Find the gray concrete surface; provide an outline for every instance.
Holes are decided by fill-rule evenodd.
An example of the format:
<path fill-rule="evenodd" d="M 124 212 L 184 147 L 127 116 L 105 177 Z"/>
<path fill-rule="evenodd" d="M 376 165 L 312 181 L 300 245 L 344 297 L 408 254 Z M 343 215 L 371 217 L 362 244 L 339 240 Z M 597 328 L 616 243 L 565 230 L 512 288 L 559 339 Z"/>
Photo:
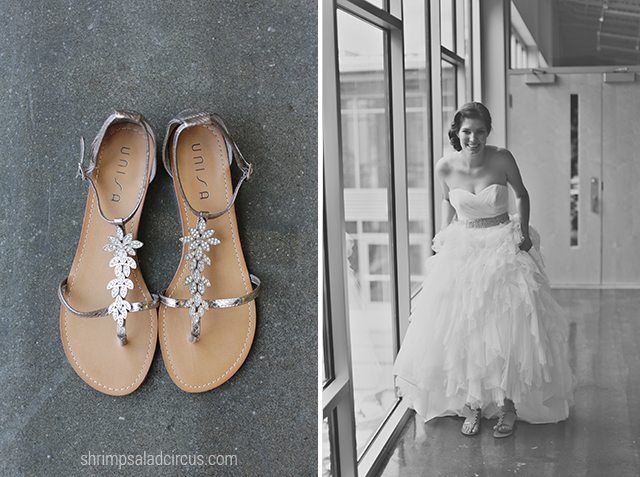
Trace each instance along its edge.
<path fill-rule="evenodd" d="M 5 475 L 249 475 L 300 476 L 316 474 L 317 278 L 317 6 L 312 2 L 264 0 L 240 1 L 125 1 L 93 2 L 2 0 L 0 6 L 4 26 L 0 31 L 0 287 L 3 299 L 0 314 L 0 474 Z M 56 285 L 68 272 L 78 241 L 87 187 L 75 178 L 79 135 L 91 140 L 112 108 L 135 109 L 147 116 L 161 142 L 167 120 L 185 107 L 218 111 L 225 119 L 244 153 L 256 166 L 255 178 L 243 187 L 236 206 L 245 253 L 251 271 L 263 278 L 264 292 L 258 303 L 258 326 L 254 347 L 243 368 L 225 385 L 201 396 L 183 393 L 170 381 L 158 349 L 147 380 L 134 394 L 120 399 L 103 395 L 85 385 L 67 363 L 59 337 Z M 160 290 L 171 278 L 179 261 L 179 222 L 172 185 L 161 168 L 148 194 L 141 226 L 140 264 L 150 289 Z M 215 467 L 155 466 L 132 467 L 82 466 L 81 456 L 89 454 L 236 454 L 237 466 Z"/>
<path fill-rule="evenodd" d="M 454 417 L 437 418 L 425 423 L 420 416 L 414 415 L 404 427 L 389 454 L 385 468 L 379 473 L 382 477 L 445 476 L 536 477 L 575 477 L 594 476 L 636 477 L 640 468 L 640 372 L 640 324 L 637 311 L 640 307 L 640 291 L 627 289 L 554 289 L 553 294 L 569 317 L 569 361 L 576 380 L 573 403 L 567 420 L 554 424 L 534 424 L 518 421 L 512 437 L 495 440 L 492 428 L 498 419 L 482 419 L 480 434 L 471 438 L 461 435 L 462 418 Z"/>

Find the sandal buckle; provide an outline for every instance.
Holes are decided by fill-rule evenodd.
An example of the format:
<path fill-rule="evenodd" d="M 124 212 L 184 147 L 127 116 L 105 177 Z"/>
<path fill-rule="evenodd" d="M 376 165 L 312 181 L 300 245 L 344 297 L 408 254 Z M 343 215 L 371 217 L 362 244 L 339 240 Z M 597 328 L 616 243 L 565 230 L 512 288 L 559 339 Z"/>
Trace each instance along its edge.
<path fill-rule="evenodd" d="M 83 165 L 83 164 L 85 157 L 85 141 L 83 136 L 81 136 L 80 139 L 80 159 L 78 163 L 78 169 L 76 177 L 80 177 L 83 181 L 87 180 L 87 174 Z"/>
<path fill-rule="evenodd" d="M 83 166 L 82 162 L 79 162 L 78 165 L 78 171 L 76 177 L 80 177 L 82 181 L 86 181 L 87 177 L 87 175 Z"/>

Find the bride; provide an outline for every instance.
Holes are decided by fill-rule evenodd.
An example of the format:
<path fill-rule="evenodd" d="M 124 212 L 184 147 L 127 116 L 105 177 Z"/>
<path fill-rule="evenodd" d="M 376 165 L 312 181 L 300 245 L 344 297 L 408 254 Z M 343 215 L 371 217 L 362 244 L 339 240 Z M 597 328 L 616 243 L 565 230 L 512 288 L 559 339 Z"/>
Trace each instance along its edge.
<path fill-rule="evenodd" d="M 442 229 L 433 240 L 435 255 L 426 260 L 426 279 L 416 302 L 409 327 L 394 365 L 397 386 L 406 401 L 426 420 L 445 415 L 458 415 L 466 418 L 461 429 L 463 434 L 470 436 L 479 433 L 481 416 L 488 418 L 499 416 L 493 437 L 507 437 L 513 433 L 516 418 L 532 423 L 549 423 L 566 419 L 573 399 L 573 378 L 568 362 L 567 339 L 567 321 L 560 307 L 551 295 L 549 285 L 538 250 L 539 240 L 535 231 L 529 228 L 529 198 L 513 156 L 508 150 L 485 144 L 492 127 L 490 113 L 480 102 L 466 103 L 455 115 L 449 133 L 451 143 L 456 151 L 437 161 L 436 172 L 443 190 Z M 508 216 L 508 183 L 515 194 L 518 216 Z"/>

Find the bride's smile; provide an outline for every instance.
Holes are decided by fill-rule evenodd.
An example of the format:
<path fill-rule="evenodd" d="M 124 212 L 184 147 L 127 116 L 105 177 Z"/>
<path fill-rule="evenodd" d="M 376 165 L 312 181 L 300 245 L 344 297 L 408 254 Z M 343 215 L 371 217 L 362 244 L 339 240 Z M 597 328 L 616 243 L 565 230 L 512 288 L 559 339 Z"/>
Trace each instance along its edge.
<path fill-rule="evenodd" d="M 486 127 L 481 119 L 477 118 L 465 118 L 460 127 L 460 131 L 458 135 L 463 151 L 475 155 L 479 154 L 483 150 L 487 140 L 488 132 Z"/>

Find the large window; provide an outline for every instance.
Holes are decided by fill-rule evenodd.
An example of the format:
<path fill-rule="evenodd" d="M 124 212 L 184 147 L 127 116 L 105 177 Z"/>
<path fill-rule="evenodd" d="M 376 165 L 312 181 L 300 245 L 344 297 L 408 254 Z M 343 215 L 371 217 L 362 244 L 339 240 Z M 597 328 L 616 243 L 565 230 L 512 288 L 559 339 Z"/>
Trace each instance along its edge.
<path fill-rule="evenodd" d="M 353 395 L 355 407 L 357 452 L 361 454 L 369 440 L 395 401 L 392 369 L 394 354 L 392 332 L 394 313 L 392 298 L 394 294 L 391 270 L 395 267 L 390 238 L 393 234 L 389 203 L 392 166 L 391 165 L 388 78 L 385 31 L 349 13 L 337 11 L 338 59 L 342 137 L 342 162 L 345 223 L 349 224 L 346 233 L 346 251 L 348 320 L 351 346 Z"/>
<path fill-rule="evenodd" d="M 400 2 L 390 2 L 388 12 L 360 2 L 339 1 L 339 8 L 332 2 L 325 6 L 330 23 L 324 34 L 334 41 L 325 68 L 325 100 L 329 106 L 325 110 L 325 242 L 327 289 L 326 337 L 331 332 L 332 357 L 325 351 L 325 359 L 332 359 L 332 367 L 327 365 L 322 370 L 333 368 L 333 380 L 324 380 L 323 401 L 323 472 L 333 475 L 352 475 L 370 456 L 375 455 L 380 431 L 398 405 L 392 370 L 400 339 L 400 321 L 407 320 L 411 293 L 409 271 L 409 241 L 407 211 L 407 159 L 405 147 L 405 100 L 402 22 L 396 10 Z M 424 59 L 415 71 L 414 128 L 424 128 L 425 86 L 418 83 L 425 75 Z M 412 170 L 422 174 L 411 182 L 424 189 L 426 172 L 423 162 L 429 158 L 414 156 Z M 425 154 L 425 148 L 418 143 L 416 154 Z"/>
<path fill-rule="evenodd" d="M 379 454 L 392 431 L 409 416 L 394 387 L 393 363 L 408 324 L 412 298 L 420 289 L 434 231 L 434 203 L 433 172 L 434 150 L 442 151 L 441 133 L 444 108 L 448 117 L 465 94 L 464 63 L 465 27 L 458 18 L 466 8 L 451 0 L 447 3 L 453 23 L 446 35 L 449 48 L 442 47 L 442 58 L 432 56 L 433 23 L 442 21 L 438 5 L 420 0 L 361 1 L 357 0 L 324 0 L 323 106 L 324 202 L 324 340 L 321 379 L 323 385 L 322 458 L 324 475 L 367 475 L 378 463 Z"/>
<path fill-rule="evenodd" d="M 440 0 L 440 42 L 442 46 L 450 51 L 456 51 L 456 32 L 457 28 L 456 19 L 456 0 Z"/>
<path fill-rule="evenodd" d="M 431 147 L 431 112 L 429 66 L 427 59 L 427 4 L 421 0 L 403 0 L 405 79 L 406 125 L 406 157 L 407 163 L 409 252 L 410 275 L 412 296 L 419 289 L 424 278 L 424 270 L 423 263 L 431 253 L 430 246 L 432 228 L 431 197 L 432 152 Z"/>
<path fill-rule="evenodd" d="M 442 148 L 443 154 L 451 149 L 448 134 L 449 127 L 455 112 L 459 106 L 470 98 L 469 77 L 471 73 L 465 58 L 469 49 L 469 22 L 470 7 L 468 1 L 440 0 L 441 59 L 442 125 Z"/>
<path fill-rule="evenodd" d="M 448 133 L 449 128 L 455 112 L 458 106 L 457 81 L 459 64 L 442 58 L 441 63 L 442 106 L 442 128 L 443 132 L 442 141 L 443 154 L 451 148 Z"/>
<path fill-rule="evenodd" d="M 430 21 L 431 31 L 430 38 L 432 42 L 431 52 L 433 60 L 432 71 L 434 87 L 432 91 L 433 109 L 433 162 L 452 152 L 448 132 L 455 112 L 463 103 L 479 97 L 479 91 L 471 91 L 474 85 L 479 90 L 479 74 L 474 71 L 472 66 L 479 63 L 472 60 L 472 52 L 480 53 L 471 41 L 475 38 L 479 38 L 479 28 L 471 35 L 472 13 L 480 8 L 476 1 L 472 10 L 472 2 L 468 0 L 441 0 L 431 3 L 432 9 Z M 441 226 L 441 211 L 442 193 L 438 183 L 434 188 L 434 230 L 439 230 Z"/>

